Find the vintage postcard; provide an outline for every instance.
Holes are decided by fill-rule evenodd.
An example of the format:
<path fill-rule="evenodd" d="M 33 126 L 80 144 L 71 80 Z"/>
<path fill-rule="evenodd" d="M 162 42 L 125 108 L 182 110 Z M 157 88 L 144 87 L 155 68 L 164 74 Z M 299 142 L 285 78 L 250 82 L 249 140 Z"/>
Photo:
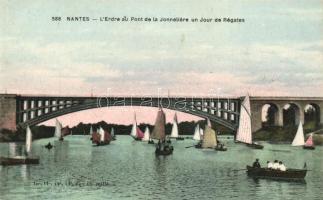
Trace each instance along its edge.
<path fill-rule="evenodd" d="M 217 0 L 155 0 L 85 0 L 73 1 L 51 0 L 0 0 L 0 200 L 23 199 L 116 199 L 141 200 L 160 199 L 175 200 L 206 199 L 252 199 L 259 200 L 298 199 L 307 200 L 322 199 L 323 157 L 323 2 L 319 0 Z"/>

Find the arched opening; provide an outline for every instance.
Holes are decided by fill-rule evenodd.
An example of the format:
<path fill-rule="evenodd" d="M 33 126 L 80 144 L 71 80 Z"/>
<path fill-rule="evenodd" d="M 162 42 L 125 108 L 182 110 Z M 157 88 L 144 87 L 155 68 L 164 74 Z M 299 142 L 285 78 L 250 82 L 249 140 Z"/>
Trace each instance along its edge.
<path fill-rule="evenodd" d="M 278 118 L 279 112 L 278 108 L 275 104 L 269 103 L 262 106 L 262 125 L 262 127 L 278 126 Z"/>
<path fill-rule="evenodd" d="M 320 122 L 320 107 L 316 104 L 310 103 L 312 104 L 307 104 L 304 108 L 304 127 L 306 127 L 306 129 L 315 130 L 318 126 Z"/>
<path fill-rule="evenodd" d="M 300 120 L 300 111 L 299 107 L 296 104 L 292 103 L 288 103 L 290 104 L 286 104 L 283 108 L 283 125 L 286 126 L 294 126 L 298 124 L 299 124 Z"/>

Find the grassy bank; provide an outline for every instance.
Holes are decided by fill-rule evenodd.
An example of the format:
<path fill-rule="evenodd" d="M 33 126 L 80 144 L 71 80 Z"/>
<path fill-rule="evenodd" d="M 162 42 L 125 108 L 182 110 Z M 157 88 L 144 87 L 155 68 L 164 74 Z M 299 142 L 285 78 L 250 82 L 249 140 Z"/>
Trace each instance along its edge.
<path fill-rule="evenodd" d="M 293 140 L 297 131 L 298 126 L 289 126 L 287 127 L 266 127 L 254 133 L 253 134 L 253 139 L 255 140 L 262 141 L 266 141 L 276 143 L 283 142 L 287 142 L 291 143 Z M 313 139 L 315 144 L 323 144 L 323 130 L 318 131 L 314 132 Z M 312 126 L 308 125 L 307 126 L 305 125 L 304 127 L 305 139 L 307 138 L 309 133 L 312 133 L 314 129 L 315 130 Z"/>

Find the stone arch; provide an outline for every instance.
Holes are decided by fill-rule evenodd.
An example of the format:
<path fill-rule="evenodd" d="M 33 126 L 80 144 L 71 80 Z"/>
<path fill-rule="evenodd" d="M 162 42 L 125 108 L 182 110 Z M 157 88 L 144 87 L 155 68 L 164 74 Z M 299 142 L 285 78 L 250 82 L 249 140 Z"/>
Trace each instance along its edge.
<path fill-rule="evenodd" d="M 283 125 L 286 126 L 294 126 L 300 123 L 301 121 L 303 124 L 304 120 L 303 117 L 304 117 L 301 107 L 301 106 L 295 103 L 286 103 L 283 107 Z"/>
<path fill-rule="evenodd" d="M 320 123 L 321 119 L 320 120 L 321 114 L 320 106 L 317 104 L 313 103 L 309 103 L 304 106 L 304 124 L 313 123 L 314 127 L 312 128 L 316 128 Z"/>
<path fill-rule="evenodd" d="M 261 109 L 262 127 L 273 126 L 278 126 L 279 124 L 279 108 L 276 104 L 272 103 L 267 103 L 263 105 Z"/>

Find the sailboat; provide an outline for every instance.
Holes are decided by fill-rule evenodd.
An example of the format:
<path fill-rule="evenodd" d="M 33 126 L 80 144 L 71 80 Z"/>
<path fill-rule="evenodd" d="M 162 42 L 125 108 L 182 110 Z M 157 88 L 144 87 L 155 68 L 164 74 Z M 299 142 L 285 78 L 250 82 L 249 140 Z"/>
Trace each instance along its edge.
<path fill-rule="evenodd" d="M 313 140 L 313 133 L 311 133 L 306 141 L 304 147 L 303 145 L 303 149 L 307 149 L 314 150 L 315 148 Z"/>
<path fill-rule="evenodd" d="M 116 140 L 115 131 L 113 127 L 111 129 L 111 134 L 112 140 Z"/>
<path fill-rule="evenodd" d="M 111 135 L 101 127 L 100 127 L 98 132 L 93 133 L 92 138 L 92 144 L 96 144 L 97 146 L 106 145 L 110 144 L 110 143 L 112 139 Z"/>
<path fill-rule="evenodd" d="M 236 142 L 239 142 L 247 144 L 247 146 L 257 149 L 263 149 L 263 146 L 252 142 L 251 120 L 251 115 L 250 102 L 249 95 L 247 94 L 243 101 L 241 105 L 240 113 L 239 124 L 238 130 L 236 136 Z"/>
<path fill-rule="evenodd" d="M 62 125 L 56 118 L 56 123 L 54 137 L 55 135 L 58 139 L 59 137 L 59 141 L 63 141 L 64 140 L 62 132 Z"/>
<path fill-rule="evenodd" d="M 292 143 L 292 146 L 304 146 L 305 143 L 303 128 L 301 121 L 298 126 L 298 128 Z"/>
<path fill-rule="evenodd" d="M 144 136 L 144 134 L 137 125 L 136 119 L 136 115 L 134 112 L 134 117 L 132 129 L 130 135 L 136 140 L 142 140 L 142 139 Z"/>
<path fill-rule="evenodd" d="M 193 140 L 201 141 L 199 140 L 201 140 L 201 133 L 203 130 L 204 129 L 200 129 L 200 127 L 198 123 L 195 128 L 194 135 L 193 136 Z"/>
<path fill-rule="evenodd" d="M 158 155 L 168 155 L 172 154 L 173 150 L 173 146 L 172 146 L 165 141 L 166 136 L 165 135 L 165 123 L 166 119 L 165 118 L 165 114 L 162 109 L 163 108 L 160 108 L 157 114 L 157 115 L 154 128 L 151 135 L 151 138 L 154 139 L 158 140 L 158 144 L 156 146 L 155 154 Z"/>
<path fill-rule="evenodd" d="M 154 144 L 154 142 L 150 137 L 150 131 L 148 127 L 146 126 L 143 139 L 141 140 L 147 142 L 149 143 L 147 144 Z"/>
<path fill-rule="evenodd" d="M 184 140 L 184 139 L 183 137 L 179 137 L 178 128 L 177 114 L 175 113 L 173 120 L 173 124 L 171 133 L 170 138 L 175 138 L 177 140 Z"/>
<path fill-rule="evenodd" d="M 0 165 L 14 165 L 31 164 L 39 164 L 39 158 L 37 157 L 33 157 L 32 154 L 32 133 L 29 126 L 27 126 L 26 139 L 26 143 L 25 152 L 26 156 L 5 157 L 0 157 Z"/>

